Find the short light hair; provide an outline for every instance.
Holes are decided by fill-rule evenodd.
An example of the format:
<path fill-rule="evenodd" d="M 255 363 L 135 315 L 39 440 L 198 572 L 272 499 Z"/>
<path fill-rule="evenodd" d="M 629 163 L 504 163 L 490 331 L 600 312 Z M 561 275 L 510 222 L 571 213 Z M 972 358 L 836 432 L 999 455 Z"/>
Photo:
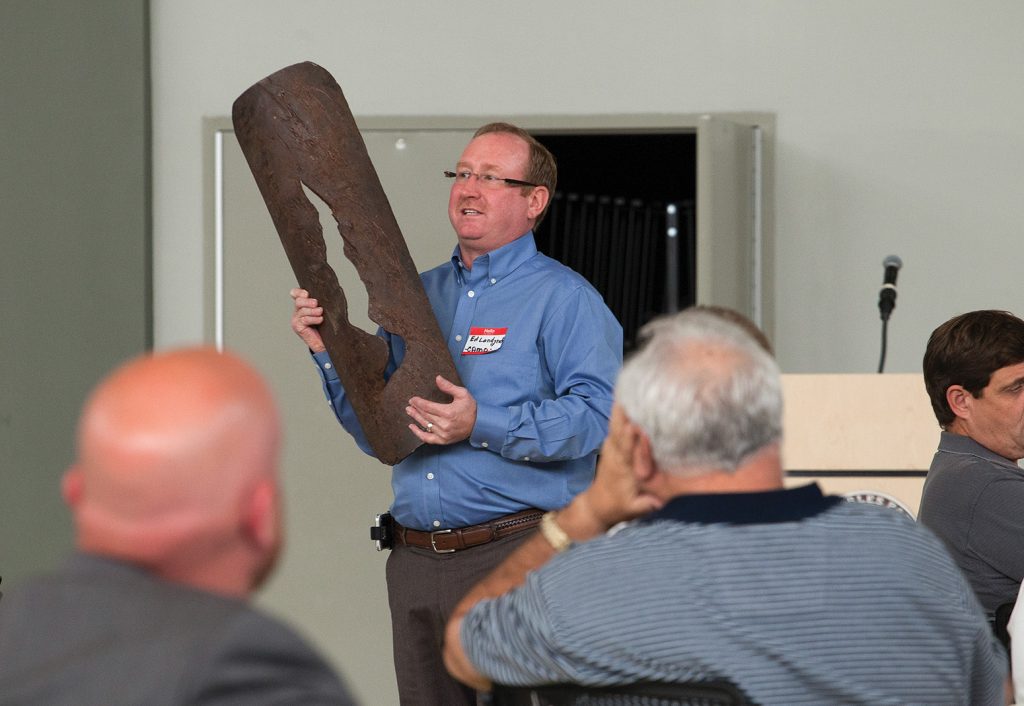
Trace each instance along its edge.
<path fill-rule="evenodd" d="M 529 148 L 529 155 L 526 170 L 521 180 L 546 187 L 549 193 L 549 200 L 544 210 L 537 216 L 534 227 L 540 224 L 546 214 L 548 208 L 553 200 L 557 183 L 557 166 L 555 158 L 549 150 L 527 131 L 515 125 L 504 122 L 492 122 L 482 126 L 473 134 L 474 138 L 487 134 L 496 133 L 504 133 L 513 135 L 525 141 Z M 524 195 L 532 187 L 523 187 Z"/>
<path fill-rule="evenodd" d="M 653 459 L 661 470 L 681 475 L 699 475 L 709 469 L 735 471 L 748 457 L 781 439 L 783 406 L 780 371 L 773 357 L 740 326 L 711 312 L 691 309 L 652 321 L 640 331 L 646 344 L 626 362 L 616 383 L 615 396 L 626 415 L 645 432 L 651 441 Z"/>

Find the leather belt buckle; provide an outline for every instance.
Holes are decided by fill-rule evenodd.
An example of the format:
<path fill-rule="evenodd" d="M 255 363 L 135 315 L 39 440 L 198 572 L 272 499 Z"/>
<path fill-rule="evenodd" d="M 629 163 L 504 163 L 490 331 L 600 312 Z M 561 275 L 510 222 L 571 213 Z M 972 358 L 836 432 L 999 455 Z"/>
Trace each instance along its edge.
<path fill-rule="evenodd" d="M 430 538 L 431 546 L 434 552 L 439 554 L 446 553 L 452 553 L 456 551 L 456 548 L 442 549 L 438 549 L 436 542 L 436 535 L 443 534 L 450 534 L 454 531 L 451 529 L 444 529 L 430 532 Z"/>

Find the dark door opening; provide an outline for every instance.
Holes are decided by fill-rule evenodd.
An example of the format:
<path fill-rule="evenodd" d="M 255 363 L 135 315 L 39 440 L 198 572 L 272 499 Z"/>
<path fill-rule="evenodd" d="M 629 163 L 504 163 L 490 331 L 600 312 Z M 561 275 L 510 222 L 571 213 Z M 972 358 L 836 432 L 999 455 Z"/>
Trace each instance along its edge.
<path fill-rule="evenodd" d="M 601 133 L 548 134 L 538 131 L 533 134 L 556 156 L 559 172 L 557 189 L 546 217 L 535 232 L 539 250 L 577 271 L 594 285 L 623 326 L 624 348 L 627 352 L 635 347 L 638 328 L 655 316 L 695 304 L 695 254 L 696 140 L 695 133 Z"/>

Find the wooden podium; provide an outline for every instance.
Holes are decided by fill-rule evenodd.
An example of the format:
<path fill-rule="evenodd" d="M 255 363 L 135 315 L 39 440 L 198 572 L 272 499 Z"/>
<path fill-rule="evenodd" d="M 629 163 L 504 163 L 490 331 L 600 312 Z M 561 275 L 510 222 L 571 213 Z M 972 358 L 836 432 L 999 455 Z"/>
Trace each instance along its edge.
<path fill-rule="evenodd" d="M 860 501 L 887 504 L 891 498 L 916 518 L 925 476 L 939 441 L 940 429 L 934 418 L 921 374 L 783 374 L 784 408 L 783 464 L 787 472 L 786 485 L 791 487 L 817 481 L 826 493 L 845 495 L 857 494 Z"/>

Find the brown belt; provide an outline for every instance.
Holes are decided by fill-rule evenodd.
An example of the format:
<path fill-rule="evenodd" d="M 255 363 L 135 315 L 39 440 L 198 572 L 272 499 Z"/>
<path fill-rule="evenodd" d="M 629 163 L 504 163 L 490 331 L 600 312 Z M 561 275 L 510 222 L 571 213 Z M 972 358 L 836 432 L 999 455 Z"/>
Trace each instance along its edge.
<path fill-rule="evenodd" d="M 432 531 L 422 531 L 406 528 L 395 521 L 394 526 L 394 541 L 398 544 L 430 549 L 437 553 L 449 553 L 485 544 L 498 539 L 512 535 L 537 526 L 545 512 L 533 508 L 498 518 L 490 522 L 456 529 L 447 529 Z"/>

